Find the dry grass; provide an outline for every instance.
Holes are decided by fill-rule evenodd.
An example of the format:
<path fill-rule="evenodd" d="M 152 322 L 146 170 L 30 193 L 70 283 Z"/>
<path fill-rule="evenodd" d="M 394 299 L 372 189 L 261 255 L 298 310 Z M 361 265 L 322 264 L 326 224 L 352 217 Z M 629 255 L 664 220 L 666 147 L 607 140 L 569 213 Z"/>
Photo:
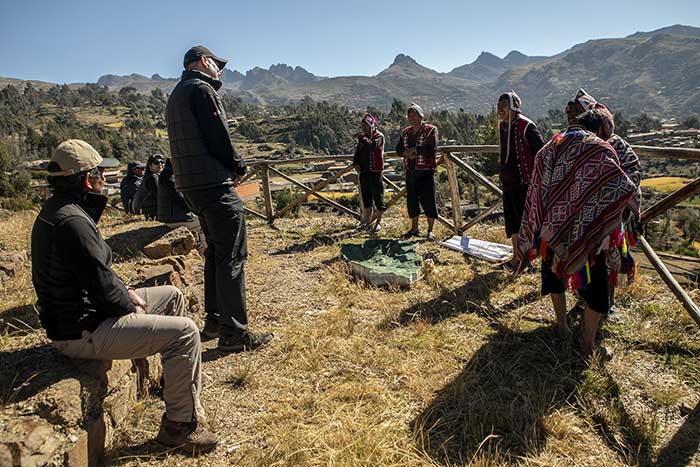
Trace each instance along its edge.
<path fill-rule="evenodd" d="M 664 193 L 670 193 L 682 188 L 686 184 L 692 180 L 688 178 L 678 177 L 656 177 L 642 180 L 641 185 L 642 187 L 649 188 Z"/>
<path fill-rule="evenodd" d="M 551 330 L 551 304 L 539 296 L 539 276 L 533 273 L 513 279 L 491 265 L 424 242 L 418 251 L 434 260 L 435 268 L 411 289 L 375 288 L 350 276 L 345 265 L 337 260 L 339 248 L 347 233 L 355 223 L 345 218 L 303 215 L 298 219 L 281 219 L 273 230 L 251 219 L 247 272 L 249 308 L 254 328 L 274 331 L 276 338 L 268 348 L 250 354 L 221 355 L 207 342 L 204 368 L 213 381 L 202 393 L 210 424 L 224 438 L 224 445 L 213 454 L 195 460 L 162 450 L 148 441 L 155 434 L 163 403 L 153 398 L 142 403 L 118 432 L 119 447 L 112 462 L 116 465 L 367 466 L 540 465 L 605 466 L 640 465 L 700 465 L 696 452 L 700 438 L 700 416 L 687 413 L 697 405 L 700 386 L 700 334 L 658 278 L 642 275 L 634 285 L 617 293 L 622 321 L 604 325 L 605 342 L 617 351 L 612 363 L 589 367 L 569 344 L 557 343 Z M 16 286 L 3 292 L 3 307 L 31 304 L 30 283 L 16 277 Z M 0 341 L 3 351 L 27 345 L 26 339 L 40 339 L 41 333 L 6 329 Z M 114 237 L 151 223 L 127 222 L 117 216 L 104 219 L 103 234 Z M 383 234 L 392 238 L 407 228 L 406 220 L 391 211 Z M 501 227 L 483 225 L 470 230 L 471 235 L 504 242 Z M 126 253 L 120 256 L 116 269 L 127 276 L 138 256 Z M 0 222 L 0 241 L 4 245 L 23 245 Z M 13 220 L 15 233 L 31 224 L 21 216 Z M 449 234 L 439 226 L 438 235 Z"/>

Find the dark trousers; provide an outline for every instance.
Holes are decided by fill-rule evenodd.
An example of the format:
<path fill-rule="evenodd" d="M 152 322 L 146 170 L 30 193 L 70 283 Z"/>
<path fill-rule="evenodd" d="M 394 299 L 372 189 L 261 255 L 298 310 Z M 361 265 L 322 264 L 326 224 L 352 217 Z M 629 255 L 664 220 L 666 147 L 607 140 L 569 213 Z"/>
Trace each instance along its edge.
<path fill-rule="evenodd" d="M 595 258 L 595 263 L 591 268 L 591 282 L 584 288 L 578 291 L 579 295 L 592 310 L 601 314 L 608 314 L 611 302 L 610 300 L 608 278 L 608 270 L 605 259 L 605 253 L 601 253 Z M 542 295 L 547 295 L 551 293 L 558 294 L 566 292 L 566 286 L 563 280 L 554 273 L 551 268 L 551 262 L 542 261 L 541 270 L 542 286 L 541 291 Z"/>
<path fill-rule="evenodd" d="M 365 209 L 372 208 L 373 204 L 378 211 L 386 211 L 386 205 L 384 199 L 384 190 L 381 172 L 364 172 L 359 174 L 360 185 L 363 203 Z"/>
<path fill-rule="evenodd" d="M 438 215 L 435 198 L 435 192 L 434 171 L 430 170 L 422 170 L 418 171 L 411 171 L 406 174 L 406 187 L 407 209 L 410 218 L 414 218 L 420 216 L 421 206 L 427 218 L 437 219 Z"/>
<path fill-rule="evenodd" d="M 222 335 L 236 335 L 246 328 L 248 323 L 246 303 L 244 266 L 247 259 L 247 239 L 243 206 L 233 186 L 224 186 L 205 190 L 201 190 L 183 193 L 189 207 L 199 218 L 206 241 L 204 276 L 205 302 L 204 306 L 207 320 L 218 322 Z"/>

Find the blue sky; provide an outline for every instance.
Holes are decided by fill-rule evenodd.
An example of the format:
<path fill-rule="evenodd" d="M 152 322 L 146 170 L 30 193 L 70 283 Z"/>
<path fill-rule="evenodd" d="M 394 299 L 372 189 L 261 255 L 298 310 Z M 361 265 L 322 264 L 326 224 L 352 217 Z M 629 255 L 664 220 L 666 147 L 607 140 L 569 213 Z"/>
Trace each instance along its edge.
<path fill-rule="evenodd" d="M 98 0 L 0 0 L 0 76 L 42 80 L 62 83 L 94 81 L 103 74 L 156 73 L 166 77 L 179 76 L 184 51 L 200 42 L 230 61 L 229 68 L 244 71 L 255 66 L 267 67 L 275 63 L 299 65 L 318 75 L 328 76 L 376 74 L 390 64 L 396 54 L 405 52 L 422 64 L 443 72 L 474 60 L 483 49 L 502 57 L 513 48 L 529 55 L 552 55 L 589 39 L 624 36 L 641 30 L 646 31 L 678 23 L 700 27 L 699 0 L 646 1 L 609 1 L 587 0 L 580 2 L 530 1 L 404 0 L 400 1 L 266 0 L 237 1 L 123 0 L 106 2 Z"/>

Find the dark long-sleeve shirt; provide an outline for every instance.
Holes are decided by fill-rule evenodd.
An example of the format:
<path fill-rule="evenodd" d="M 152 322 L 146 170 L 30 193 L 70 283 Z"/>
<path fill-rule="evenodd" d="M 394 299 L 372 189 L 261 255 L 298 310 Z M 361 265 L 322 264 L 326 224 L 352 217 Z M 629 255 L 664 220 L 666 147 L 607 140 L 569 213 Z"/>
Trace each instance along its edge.
<path fill-rule="evenodd" d="M 246 173 L 246 166 L 244 161 L 236 151 L 229 135 L 225 110 L 217 92 L 222 86 L 222 82 L 196 70 L 185 70 L 180 81 L 171 92 L 166 108 L 166 117 L 172 162 L 177 190 L 181 192 L 204 190 L 234 184 L 237 177 Z"/>
<path fill-rule="evenodd" d="M 510 125 L 510 136 L 508 132 L 509 126 L 507 122 L 500 125 L 500 173 L 501 181 L 504 191 L 514 190 L 529 183 L 528 179 L 524 179 L 524 175 L 529 178 L 530 172 L 535 156 L 545 143 L 540 131 L 534 123 L 522 116 L 518 116 Z M 508 138 L 510 138 L 510 156 L 507 155 L 508 149 Z M 527 163 L 528 167 L 520 167 L 521 161 Z M 523 135 L 519 133 L 519 127 L 524 127 Z"/>
<path fill-rule="evenodd" d="M 134 197 L 143 179 L 130 172 L 122 179 L 120 186 L 120 193 L 124 211 L 127 213 L 132 213 L 132 202 Z"/>
<path fill-rule="evenodd" d="M 358 166 L 361 173 L 377 172 L 381 172 L 383 168 L 384 137 L 382 133 L 378 131 L 374 131 L 371 137 L 365 136 L 359 137 L 353 159 L 353 164 Z"/>
<path fill-rule="evenodd" d="M 396 147 L 397 154 L 403 157 L 406 149 L 415 148 L 417 156 L 423 156 L 420 158 L 410 159 L 406 158 L 407 163 L 406 172 L 412 172 L 416 170 L 434 170 L 434 164 L 437 152 L 438 142 L 438 132 L 437 127 L 428 124 L 424 124 L 419 131 L 413 132 L 411 126 L 404 129 Z M 425 160 L 423 164 L 419 162 Z"/>

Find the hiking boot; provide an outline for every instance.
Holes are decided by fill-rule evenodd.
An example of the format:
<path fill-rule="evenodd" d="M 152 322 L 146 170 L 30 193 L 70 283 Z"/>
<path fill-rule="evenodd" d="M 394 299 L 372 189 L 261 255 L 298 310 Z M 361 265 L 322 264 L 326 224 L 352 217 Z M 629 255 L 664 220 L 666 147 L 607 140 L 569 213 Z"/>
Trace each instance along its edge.
<path fill-rule="evenodd" d="M 419 236 L 419 231 L 417 230 L 409 230 L 402 235 L 401 238 L 405 238 L 405 239 L 417 236 Z"/>
<path fill-rule="evenodd" d="M 159 443 L 169 447 L 174 447 L 179 449 L 186 453 L 190 453 L 194 455 L 205 453 L 210 451 L 216 448 L 220 442 L 217 435 L 205 428 L 203 424 L 197 422 L 196 420 L 189 423 L 170 421 L 164 413 L 159 432 L 155 439 Z"/>
<path fill-rule="evenodd" d="M 225 352 L 239 352 L 252 350 L 264 346 L 272 340 L 273 336 L 271 333 L 256 333 L 246 330 L 241 335 L 237 336 L 222 335 L 218 341 L 218 349 Z"/>
<path fill-rule="evenodd" d="M 209 319 L 208 318 L 205 322 L 204 326 L 200 332 L 201 338 L 202 341 L 206 341 L 214 339 L 220 337 L 220 332 L 219 323 Z"/>

